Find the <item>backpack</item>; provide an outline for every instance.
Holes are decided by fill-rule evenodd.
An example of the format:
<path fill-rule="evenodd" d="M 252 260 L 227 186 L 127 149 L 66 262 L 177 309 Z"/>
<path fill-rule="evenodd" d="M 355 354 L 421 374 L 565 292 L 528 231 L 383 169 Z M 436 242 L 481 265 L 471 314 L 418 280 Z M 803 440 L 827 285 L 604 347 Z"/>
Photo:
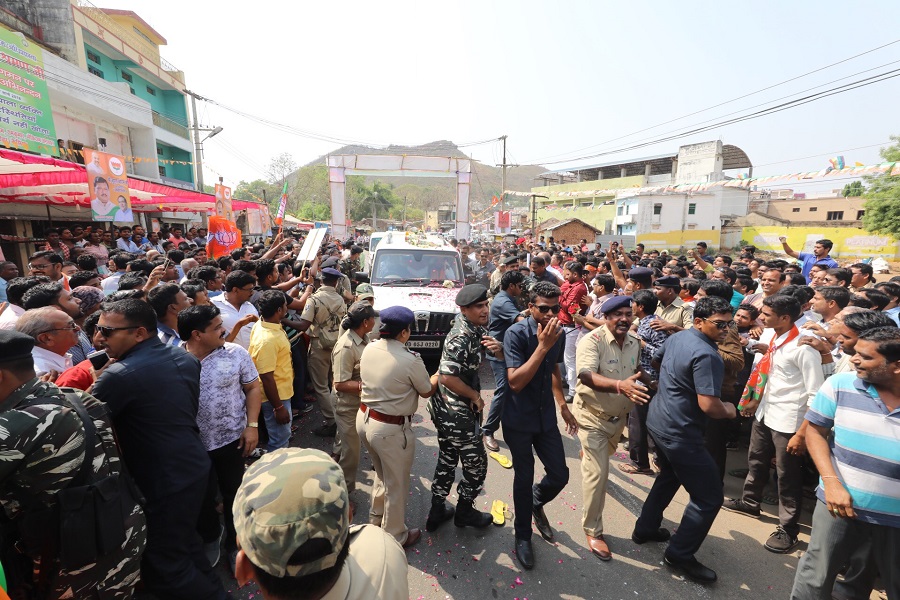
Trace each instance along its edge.
<path fill-rule="evenodd" d="M 55 506 L 26 512 L 18 522 L 19 533 L 27 554 L 58 557 L 63 568 L 70 571 L 93 564 L 101 557 L 118 551 L 126 539 L 126 517 L 131 514 L 135 506 L 144 504 L 144 499 L 126 470 L 124 460 L 118 460 L 118 471 L 104 476 L 94 472 L 93 466 L 97 442 L 97 429 L 76 391 L 70 388 L 60 388 L 84 425 L 85 453 L 81 467 L 67 487 L 57 492 Z M 52 561 L 46 561 L 48 567 L 52 566 Z"/>

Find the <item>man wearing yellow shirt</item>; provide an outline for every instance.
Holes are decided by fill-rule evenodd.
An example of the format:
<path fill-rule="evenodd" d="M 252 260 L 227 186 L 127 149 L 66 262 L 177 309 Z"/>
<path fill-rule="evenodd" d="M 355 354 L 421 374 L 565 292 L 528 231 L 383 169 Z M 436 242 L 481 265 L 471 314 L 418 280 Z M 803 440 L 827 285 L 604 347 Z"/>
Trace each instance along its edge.
<path fill-rule="evenodd" d="M 288 308 L 285 294 L 278 290 L 273 289 L 262 292 L 255 304 L 261 317 L 252 328 L 248 350 L 258 371 L 263 391 L 262 411 L 269 437 L 266 450 L 270 451 L 287 447 L 290 438 L 291 426 L 291 410 L 290 401 L 293 395 L 293 371 L 290 344 L 280 322 L 286 316 Z"/>

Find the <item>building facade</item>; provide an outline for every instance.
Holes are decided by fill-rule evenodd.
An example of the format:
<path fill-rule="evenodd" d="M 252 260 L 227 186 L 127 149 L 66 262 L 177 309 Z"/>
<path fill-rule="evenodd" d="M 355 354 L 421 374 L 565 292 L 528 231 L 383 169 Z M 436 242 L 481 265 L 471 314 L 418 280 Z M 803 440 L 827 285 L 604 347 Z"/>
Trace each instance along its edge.
<path fill-rule="evenodd" d="M 653 156 L 629 161 L 608 163 L 544 173 L 537 178 L 541 186 L 532 189 L 532 193 L 549 197 L 539 201 L 538 217 L 578 218 L 608 235 L 634 236 L 648 247 L 677 249 L 692 246 L 701 240 L 717 248 L 721 240 L 721 229 L 724 222 L 747 213 L 750 193 L 746 189 L 720 186 L 701 191 L 681 191 L 687 186 L 729 180 L 735 170 L 752 174 L 752 166 L 746 154 L 738 147 L 712 141 L 681 146 L 676 153 Z M 677 189 L 665 189 L 675 185 L 683 187 Z"/>

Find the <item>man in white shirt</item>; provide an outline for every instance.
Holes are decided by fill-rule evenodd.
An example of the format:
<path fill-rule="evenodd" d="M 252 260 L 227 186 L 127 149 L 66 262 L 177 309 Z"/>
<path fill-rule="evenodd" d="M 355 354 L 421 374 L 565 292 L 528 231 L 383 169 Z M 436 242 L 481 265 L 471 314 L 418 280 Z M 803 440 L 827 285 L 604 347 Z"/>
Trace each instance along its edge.
<path fill-rule="evenodd" d="M 803 457 L 806 453 L 805 438 L 807 423 L 804 419 L 808 405 L 824 382 L 821 355 L 812 346 L 798 343 L 800 336 L 795 323 L 801 313 L 801 304 L 793 295 L 777 294 L 764 300 L 761 318 L 765 326 L 775 331 L 765 357 L 755 368 L 766 379 L 760 398 L 747 402 L 741 411 L 744 416 L 754 416 L 748 459 L 749 472 L 745 481 L 742 497 L 725 501 L 723 508 L 758 518 L 764 487 L 768 481 L 771 459 L 775 456 L 778 479 L 779 515 L 780 524 L 765 544 L 766 549 L 776 553 L 789 553 L 798 544 L 799 521 L 802 505 Z"/>
<path fill-rule="evenodd" d="M 127 226 L 119 227 L 119 237 L 116 243 L 118 249 L 135 254 L 143 254 L 143 253 L 139 246 L 132 238 L 132 229 Z"/>
<path fill-rule="evenodd" d="M 26 311 L 19 319 L 16 324 L 16 330 L 32 337 L 36 341 L 32 353 L 36 372 L 38 376 L 53 372 L 59 374 L 72 366 L 72 358 L 68 351 L 78 343 L 78 332 L 80 328 L 70 316 L 58 308 L 54 307 L 44 307 Z"/>
<path fill-rule="evenodd" d="M 250 335 L 253 323 L 258 319 L 258 310 L 248 301 L 254 292 L 256 281 L 255 277 L 243 271 L 238 270 L 230 272 L 225 282 L 225 292 L 217 296 L 210 298 L 210 302 L 220 310 L 226 332 L 226 341 L 234 342 L 245 349 L 249 349 Z"/>

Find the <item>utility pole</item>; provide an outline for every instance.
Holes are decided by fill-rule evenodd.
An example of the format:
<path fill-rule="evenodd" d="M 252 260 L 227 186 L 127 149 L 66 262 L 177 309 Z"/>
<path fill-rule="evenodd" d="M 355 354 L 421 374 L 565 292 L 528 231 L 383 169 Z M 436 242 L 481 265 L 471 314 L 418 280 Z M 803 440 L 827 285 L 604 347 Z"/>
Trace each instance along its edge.
<path fill-rule="evenodd" d="M 204 193 L 204 184 L 202 164 L 202 142 L 220 133 L 223 129 L 222 127 L 208 128 L 201 128 L 199 125 L 199 120 L 196 103 L 197 98 L 202 101 L 208 100 L 198 94 L 183 88 L 183 92 L 191 97 L 191 104 L 193 116 L 193 126 L 190 128 L 193 133 L 194 139 L 194 161 L 196 169 L 196 173 L 197 191 Z M 207 136 L 201 140 L 200 136 L 200 132 L 210 132 Z"/>
<path fill-rule="evenodd" d="M 404 228 L 406 227 L 407 223 L 406 215 L 407 207 L 407 196 L 404 196 L 403 218 L 403 222 Z"/>
<path fill-rule="evenodd" d="M 377 200 L 374 196 L 370 199 L 372 200 L 373 218 L 373 231 L 377 231 Z"/>
<path fill-rule="evenodd" d="M 502 141 L 503 148 L 502 155 L 503 157 L 501 179 L 500 211 L 502 212 L 504 209 L 505 196 L 507 181 L 507 160 L 506 149 L 507 135 L 503 135 L 498 139 Z"/>
<path fill-rule="evenodd" d="M 546 196 L 535 194 L 531 194 L 531 207 L 532 211 L 531 218 L 531 234 L 532 240 L 537 239 L 536 218 L 536 200 L 539 196 L 541 198 L 550 199 Z"/>

